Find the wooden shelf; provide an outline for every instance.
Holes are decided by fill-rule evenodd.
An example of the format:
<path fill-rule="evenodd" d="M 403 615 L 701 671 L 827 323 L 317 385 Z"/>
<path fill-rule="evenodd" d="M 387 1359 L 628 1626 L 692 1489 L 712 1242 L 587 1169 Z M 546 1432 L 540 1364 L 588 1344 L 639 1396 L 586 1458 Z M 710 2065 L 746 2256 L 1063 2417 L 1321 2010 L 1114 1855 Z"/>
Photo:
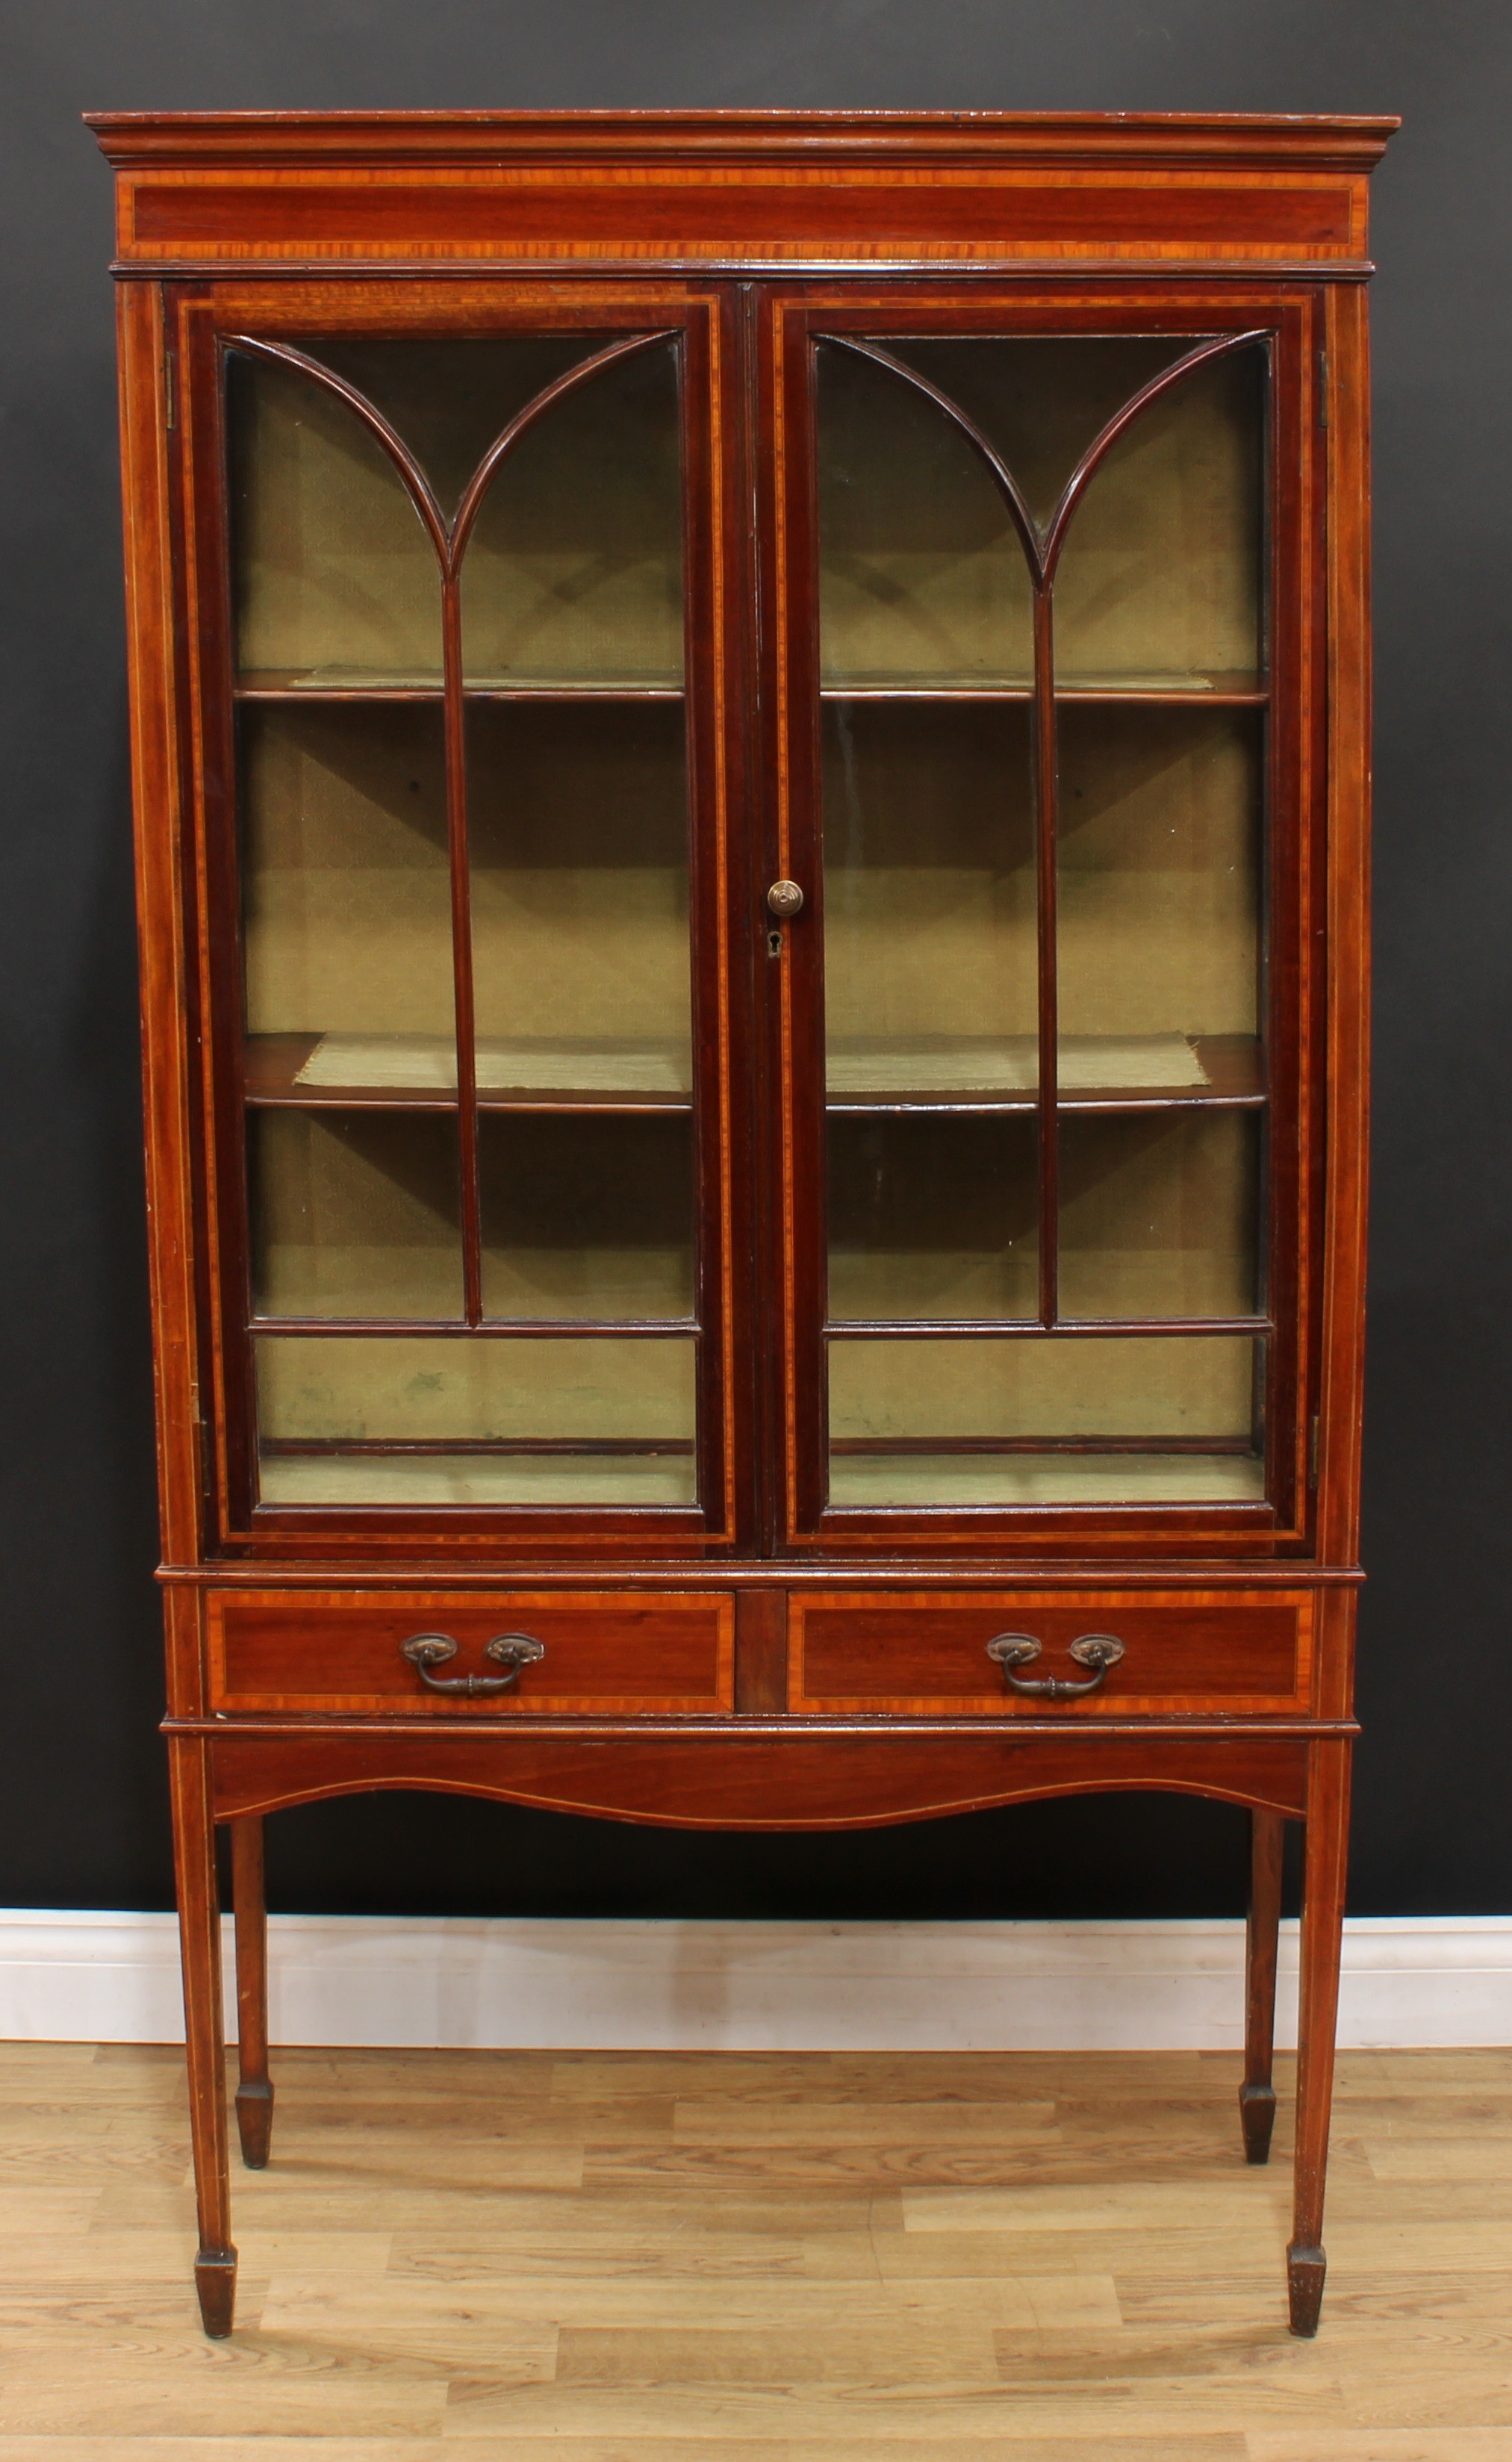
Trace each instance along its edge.
<path fill-rule="evenodd" d="M 1193 707 L 1265 706 L 1270 695 L 1264 680 L 1238 670 L 1185 677 L 1150 675 L 1121 680 L 1115 676 L 1057 680 L 1056 702 Z M 1033 685 L 1028 676 L 987 680 L 980 678 L 922 675 L 916 677 L 825 678 L 820 696 L 827 702 L 1027 702 L 1033 699 Z"/>
<path fill-rule="evenodd" d="M 247 670 L 234 686 L 238 702 L 314 703 L 340 702 L 441 702 L 444 693 L 440 670 L 432 676 L 414 673 L 386 678 L 380 671 Z M 473 677 L 464 680 L 464 698 L 470 701 L 543 702 L 676 703 L 684 698 L 682 684 L 672 680 L 651 682 L 629 679 L 519 679 Z"/>
<path fill-rule="evenodd" d="M 828 1499 L 831 1511 L 963 1509 L 1082 1504 L 1098 1506 L 1261 1503 L 1264 1496 L 1264 1465 L 1258 1457 L 1199 1451 L 1176 1456 L 1163 1447 L 1154 1452 L 1061 1453 L 1047 1448 L 1032 1454 L 952 1458 L 924 1449 L 886 1457 L 841 1456 L 832 1459 Z"/>
<path fill-rule="evenodd" d="M 1214 1106 L 1261 1108 L 1266 1101 L 1263 1049 L 1257 1037 L 1230 1035 L 1192 1038 L 1192 1047 L 1208 1082 L 1183 1086 L 1113 1083 L 1059 1091 L 1058 1107 L 1062 1110 L 1101 1113 L 1158 1112 Z M 1032 1087 L 963 1091 L 943 1088 L 888 1086 L 884 1052 L 875 1054 L 878 1083 L 875 1088 L 826 1093 L 826 1109 L 832 1112 L 948 1112 L 970 1114 L 1034 1113 L 1038 1107 L 1038 1091 Z M 899 1041 L 899 1057 L 918 1049 Z"/>
<path fill-rule="evenodd" d="M 666 1444 L 632 1454 L 575 1447 L 471 1450 L 455 1446 L 423 1451 L 394 1448 L 276 1451 L 264 1442 L 259 1468 L 260 1501 L 265 1505 L 445 1506 L 609 1507 L 621 1510 L 693 1505 L 697 1500 L 697 1472 L 691 1445 L 685 1453 Z"/>
<path fill-rule="evenodd" d="M 442 702 L 443 679 L 409 675 L 388 679 L 378 674 L 344 678 L 336 672 L 247 671 L 235 684 L 235 699 L 249 702 Z M 1191 707 L 1264 707 L 1270 699 L 1268 688 L 1240 675 L 1216 675 L 1199 680 L 1067 680 L 1056 684 L 1056 702 Z M 923 677 L 824 681 L 820 696 L 826 703 L 1028 703 L 1034 697 L 1030 680 Z M 465 700 L 512 702 L 676 703 L 685 697 L 680 683 L 629 680 L 471 679 L 464 680 Z"/>
<path fill-rule="evenodd" d="M 456 1112 L 456 1089 L 372 1081 L 300 1083 L 300 1076 L 323 1037 L 307 1033 L 248 1036 L 245 1046 L 245 1095 L 251 1106 Z M 1197 1085 L 1149 1085 L 1128 1082 L 1060 1089 L 1059 1109 L 1089 1113 L 1150 1112 L 1200 1108 L 1263 1108 L 1266 1100 L 1262 1047 L 1257 1038 L 1232 1035 L 1194 1038 L 1192 1047 L 1208 1082 Z M 1039 1106 L 1035 1087 L 970 1090 L 889 1083 L 886 1052 L 875 1053 L 876 1085 L 826 1094 L 829 1112 L 874 1113 L 1033 1114 Z M 481 1111 L 686 1113 L 693 1108 L 691 1091 L 631 1086 L 520 1085 L 480 1085 L 477 1101 Z M 919 1047 L 898 1040 L 898 1058 L 916 1058 Z"/>
<path fill-rule="evenodd" d="M 245 1042 L 245 1096 L 248 1104 L 261 1107 L 415 1111 L 454 1113 L 459 1105 L 455 1089 L 368 1082 L 300 1084 L 299 1075 L 323 1039 L 319 1034 L 249 1035 Z M 692 1108 L 692 1092 L 650 1089 L 517 1086 L 478 1088 L 479 1111 L 519 1111 L 581 1113 L 688 1113 Z"/>

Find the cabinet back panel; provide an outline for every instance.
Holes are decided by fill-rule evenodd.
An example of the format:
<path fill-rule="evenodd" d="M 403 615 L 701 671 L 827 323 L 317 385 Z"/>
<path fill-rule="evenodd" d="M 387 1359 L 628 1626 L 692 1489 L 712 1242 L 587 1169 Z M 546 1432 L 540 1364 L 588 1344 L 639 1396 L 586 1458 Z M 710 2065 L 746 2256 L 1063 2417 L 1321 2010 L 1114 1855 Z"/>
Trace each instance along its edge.
<path fill-rule="evenodd" d="M 444 1115 L 396 1115 L 269 1109 L 248 1114 L 252 1295 L 256 1314 L 298 1317 L 459 1317 L 463 1302 L 458 1143 L 455 1120 Z"/>
<path fill-rule="evenodd" d="M 1038 1305 L 1038 1202 L 1035 1126 L 1027 1117 L 835 1114 L 829 1119 L 829 1313 L 832 1320 L 893 1317 L 1030 1317 Z"/>
<path fill-rule="evenodd" d="M 479 1124 L 485 1312 L 496 1317 L 690 1317 L 695 1306 L 691 1119 L 686 1116 L 555 1116 L 522 1112 L 484 1115 Z"/>
<path fill-rule="evenodd" d="M 1093 474 L 1072 515 L 1054 581 L 1056 669 L 1058 684 L 1127 676 L 1194 678 L 1218 672 L 1254 677 L 1262 664 L 1262 469 L 1264 358 L 1260 351 L 1245 351 L 1197 369 L 1140 412 Z"/>
<path fill-rule="evenodd" d="M 825 991 L 827 1029 L 833 1043 L 851 1037 L 1031 1032 L 1036 1019 L 1036 906 L 1029 721 L 1022 707 L 893 706 L 839 702 L 826 705 L 824 787 Z"/>
<path fill-rule="evenodd" d="M 1060 1027 L 1064 1034 L 1256 1034 L 1260 994 L 1262 739 L 1257 712 L 1220 708 L 1115 707 L 1062 703 L 1058 714 L 1057 944 Z"/>
<path fill-rule="evenodd" d="M 440 709 L 372 702 L 325 708 L 249 704 L 241 711 L 241 814 L 248 1026 L 252 1033 L 347 1031 L 450 1036 L 453 1024 L 453 966 L 443 736 Z"/>
<path fill-rule="evenodd" d="M 472 707 L 467 718 L 468 808 L 475 998 L 479 1033 L 649 1038 L 673 1044 L 690 1061 L 689 834 L 682 706 Z"/>
<path fill-rule="evenodd" d="M 832 1430 L 836 1439 L 1099 1437 L 1248 1438 L 1252 1414 L 1253 1343 L 1247 1336 L 1109 1336 L 832 1340 L 829 1369 Z"/>
<path fill-rule="evenodd" d="M 591 682 L 618 680 L 675 685 L 683 674 L 680 484 L 675 346 L 668 342 L 609 366 L 550 407 L 520 440 L 490 482 L 462 564 L 464 666 L 472 682 L 503 678 Z"/>
<path fill-rule="evenodd" d="M 1259 1136 L 1257 1116 L 1241 1111 L 1210 1111 L 1127 1118 L 1065 1114 L 1060 1121 L 1059 1295 L 1062 1314 L 1070 1317 L 1244 1316 L 1258 1307 Z"/>
<path fill-rule="evenodd" d="M 441 575 L 432 544 L 392 459 L 342 400 L 298 370 L 231 355 L 228 382 L 237 654 L 242 671 L 278 670 L 328 676 L 420 678 L 439 685 L 442 672 Z"/>

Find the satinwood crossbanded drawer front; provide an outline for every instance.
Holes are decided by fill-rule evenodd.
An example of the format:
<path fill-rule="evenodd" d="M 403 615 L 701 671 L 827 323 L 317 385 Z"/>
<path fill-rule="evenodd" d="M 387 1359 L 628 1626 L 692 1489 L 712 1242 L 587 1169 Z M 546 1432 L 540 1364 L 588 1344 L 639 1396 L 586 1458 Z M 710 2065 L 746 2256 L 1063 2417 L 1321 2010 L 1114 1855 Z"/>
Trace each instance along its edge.
<path fill-rule="evenodd" d="M 790 1706 L 794 1711 L 933 1716 L 1072 1716 L 1302 1714 L 1312 1704 L 1314 1598 L 1305 1590 L 1038 1591 L 987 1589 L 872 1593 L 838 1589 L 813 1591 L 792 1602 L 789 1648 Z"/>
<path fill-rule="evenodd" d="M 210 1708 L 227 1713 L 377 1712 L 391 1716 L 537 1714 L 633 1716 L 721 1712 L 733 1705 L 733 1600 L 724 1594 L 507 1590 L 451 1593 L 418 1589 L 386 1593 L 299 1590 L 210 1593 L 205 1609 Z"/>

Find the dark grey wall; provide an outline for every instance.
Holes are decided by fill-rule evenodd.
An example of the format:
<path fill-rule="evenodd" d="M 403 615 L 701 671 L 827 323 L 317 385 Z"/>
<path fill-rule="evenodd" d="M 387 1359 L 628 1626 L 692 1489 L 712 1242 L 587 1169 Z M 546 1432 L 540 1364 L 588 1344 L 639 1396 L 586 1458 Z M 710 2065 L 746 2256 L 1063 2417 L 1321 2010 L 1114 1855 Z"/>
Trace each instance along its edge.
<path fill-rule="evenodd" d="M 1505 1772 L 1512 1688 L 1512 1284 L 1506 1057 L 1512 1048 L 1509 659 L 1507 152 L 1512 19 L 1503 0 L 52 0 L 27 11 L 12 3 L 0 29 L 4 303 L 0 320 L 0 1903 L 158 1906 L 170 1892 L 157 1717 L 161 1687 L 142 1239 L 112 364 L 109 176 L 76 117 L 86 107 L 813 105 L 1403 111 L 1409 120 L 1377 177 L 1378 1088 L 1361 1764 L 1353 1904 L 1364 1912 L 1512 1908 Z M 311 1908 L 834 1914 L 1223 1911 L 1240 1904 L 1242 1821 L 1225 1808 L 1157 1798 L 1048 1806 L 833 1841 L 688 1837 L 394 1796 L 283 1816 L 270 1836 L 274 1903 Z"/>

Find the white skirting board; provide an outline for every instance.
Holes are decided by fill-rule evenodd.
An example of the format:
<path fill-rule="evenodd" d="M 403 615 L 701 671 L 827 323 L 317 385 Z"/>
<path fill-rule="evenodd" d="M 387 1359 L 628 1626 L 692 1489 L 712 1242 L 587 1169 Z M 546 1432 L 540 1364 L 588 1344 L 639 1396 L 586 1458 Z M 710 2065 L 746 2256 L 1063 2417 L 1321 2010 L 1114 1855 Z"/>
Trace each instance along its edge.
<path fill-rule="evenodd" d="M 270 2029 L 274 2041 L 330 2046 L 720 2049 L 1233 2049 L 1242 2042 L 1242 1924 L 1226 1920 L 1024 1922 L 839 1922 L 386 1918 L 275 1914 L 270 1922 Z M 183 2040 L 175 1921 L 160 1912 L 0 1910 L 0 2040 L 155 2041 Z M 1339 2040 L 1349 2047 L 1512 2045 L 1512 1916 L 1355 1919 L 1346 1926 Z M 1297 1926 L 1283 1927 L 1278 2041 L 1295 2041 Z M 231 2009 L 228 1923 L 226 1941 L 228 2022 Z"/>

